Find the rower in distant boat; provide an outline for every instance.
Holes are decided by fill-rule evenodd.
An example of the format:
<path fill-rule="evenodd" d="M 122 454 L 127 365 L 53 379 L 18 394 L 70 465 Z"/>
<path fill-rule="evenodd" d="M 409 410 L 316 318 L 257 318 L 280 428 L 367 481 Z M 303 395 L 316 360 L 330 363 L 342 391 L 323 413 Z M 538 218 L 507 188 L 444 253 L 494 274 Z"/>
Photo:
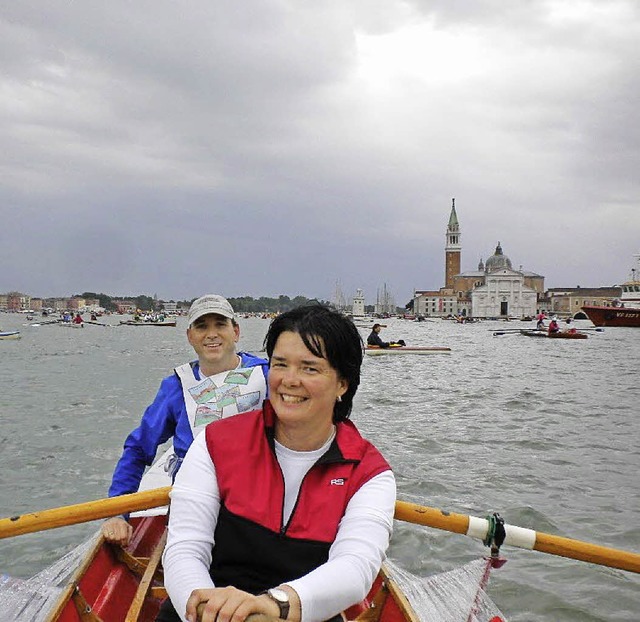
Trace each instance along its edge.
<path fill-rule="evenodd" d="M 393 342 L 385 342 L 380 338 L 379 334 L 381 330 L 382 326 L 376 322 L 372 327 L 372 331 L 367 339 L 367 344 L 370 346 L 376 346 L 382 348 L 388 348 L 392 346 L 404 346 L 406 345 L 405 341 L 401 339 L 397 341 Z"/>
<path fill-rule="evenodd" d="M 73 321 L 74 324 L 83 324 L 83 319 L 79 312 L 78 312 L 74 318 Z"/>
<path fill-rule="evenodd" d="M 549 334 L 556 333 L 560 332 L 560 328 L 557 321 L 557 317 L 553 316 L 550 323 L 548 328 L 548 332 Z"/>

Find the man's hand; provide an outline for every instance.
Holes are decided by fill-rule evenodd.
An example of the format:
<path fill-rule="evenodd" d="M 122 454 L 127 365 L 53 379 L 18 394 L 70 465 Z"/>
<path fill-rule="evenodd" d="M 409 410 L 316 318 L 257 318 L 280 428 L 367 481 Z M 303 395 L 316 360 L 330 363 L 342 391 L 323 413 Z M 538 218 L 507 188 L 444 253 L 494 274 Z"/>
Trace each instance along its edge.
<path fill-rule="evenodd" d="M 121 517 L 114 517 L 109 519 L 102 525 L 101 530 L 105 540 L 111 543 L 118 544 L 123 547 L 128 545 L 133 533 L 133 527 Z"/>

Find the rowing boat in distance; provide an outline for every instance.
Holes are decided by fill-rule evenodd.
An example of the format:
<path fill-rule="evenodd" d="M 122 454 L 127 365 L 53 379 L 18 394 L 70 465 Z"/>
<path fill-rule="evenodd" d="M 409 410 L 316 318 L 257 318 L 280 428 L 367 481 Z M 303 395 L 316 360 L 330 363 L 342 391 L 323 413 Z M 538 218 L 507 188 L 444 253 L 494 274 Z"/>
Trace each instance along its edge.
<path fill-rule="evenodd" d="M 396 355 L 403 354 L 424 355 L 433 354 L 446 354 L 451 352 L 451 348 L 447 347 L 422 347 L 400 346 L 391 346 L 387 348 L 383 348 L 376 346 L 371 346 L 367 345 L 364 352 L 369 355 L 377 355 L 392 354 Z"/>
<path fill-rule="evenodd" d="M 14 340 L 19 339 L 21 338 L 20 331 L 0 331 L 0 340 Z"/>
<path fill-rule="evenodd" d="M 547 331 L 535 330 L 526 330 L 522 329 L 524 330 L 520 330 L 520 334 L 530 337 L 537 337 L 559 339 L 587 339 L 588 335 L 584 333 L 577 332 L 563 331 L 552 333 L 548 333 Z"/>
<path fill-rule="evenodd" d="M 137 326 L 149 326 L 174 327 L 178 324 L 175 320 L 155 321 L 142 321 L 129 320 L 125 321 L 120 321 L 120 325 Z"/>

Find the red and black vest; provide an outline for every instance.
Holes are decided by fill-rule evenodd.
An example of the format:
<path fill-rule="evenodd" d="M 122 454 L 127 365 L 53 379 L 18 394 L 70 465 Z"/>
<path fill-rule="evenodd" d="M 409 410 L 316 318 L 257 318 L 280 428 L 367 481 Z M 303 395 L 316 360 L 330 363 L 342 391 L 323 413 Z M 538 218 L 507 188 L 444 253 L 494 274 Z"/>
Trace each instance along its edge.
<path fill-rule="evenodd" d="M 281 583 L 299 578 L 327 561 L 330 547 L 335 539 L 341 519 L 351 498 L 363 484 L 390 467 L 378 450 L 361 436 L 352 422 L 346 421 L 337 424 L 335 437 L 329 448 L 311 468 L 303 479 L 297 500 L 288 522 L 283 525 L 284 478 L 275 454 L 274 441 L 275 412 L 267 399 L 264 409 L 238 415 L 212 423 L 205 430 L 207 447 L 215 467 L 220 492 L 221 506 L 215 533 L 215 542 L 210 573 L 215 585 L 219 587 L 231 585 L 252 593 L 257 593 Z"/>

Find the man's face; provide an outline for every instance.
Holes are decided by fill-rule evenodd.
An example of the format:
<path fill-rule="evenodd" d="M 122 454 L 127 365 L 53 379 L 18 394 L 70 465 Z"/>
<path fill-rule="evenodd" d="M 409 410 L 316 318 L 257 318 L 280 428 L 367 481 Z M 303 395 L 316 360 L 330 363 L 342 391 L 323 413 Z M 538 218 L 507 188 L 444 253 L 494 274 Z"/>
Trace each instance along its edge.
<path fill-rule="evenodd" d="M 236 344 L 239 338 L 239 326 L 233 323 L 231 319 L 217 314 L 208 314 L 197 319 L 187 330 L 188 341 L 197 353 L 202 371 L 206 375 L 211 375 L 237 367 Z"/>

